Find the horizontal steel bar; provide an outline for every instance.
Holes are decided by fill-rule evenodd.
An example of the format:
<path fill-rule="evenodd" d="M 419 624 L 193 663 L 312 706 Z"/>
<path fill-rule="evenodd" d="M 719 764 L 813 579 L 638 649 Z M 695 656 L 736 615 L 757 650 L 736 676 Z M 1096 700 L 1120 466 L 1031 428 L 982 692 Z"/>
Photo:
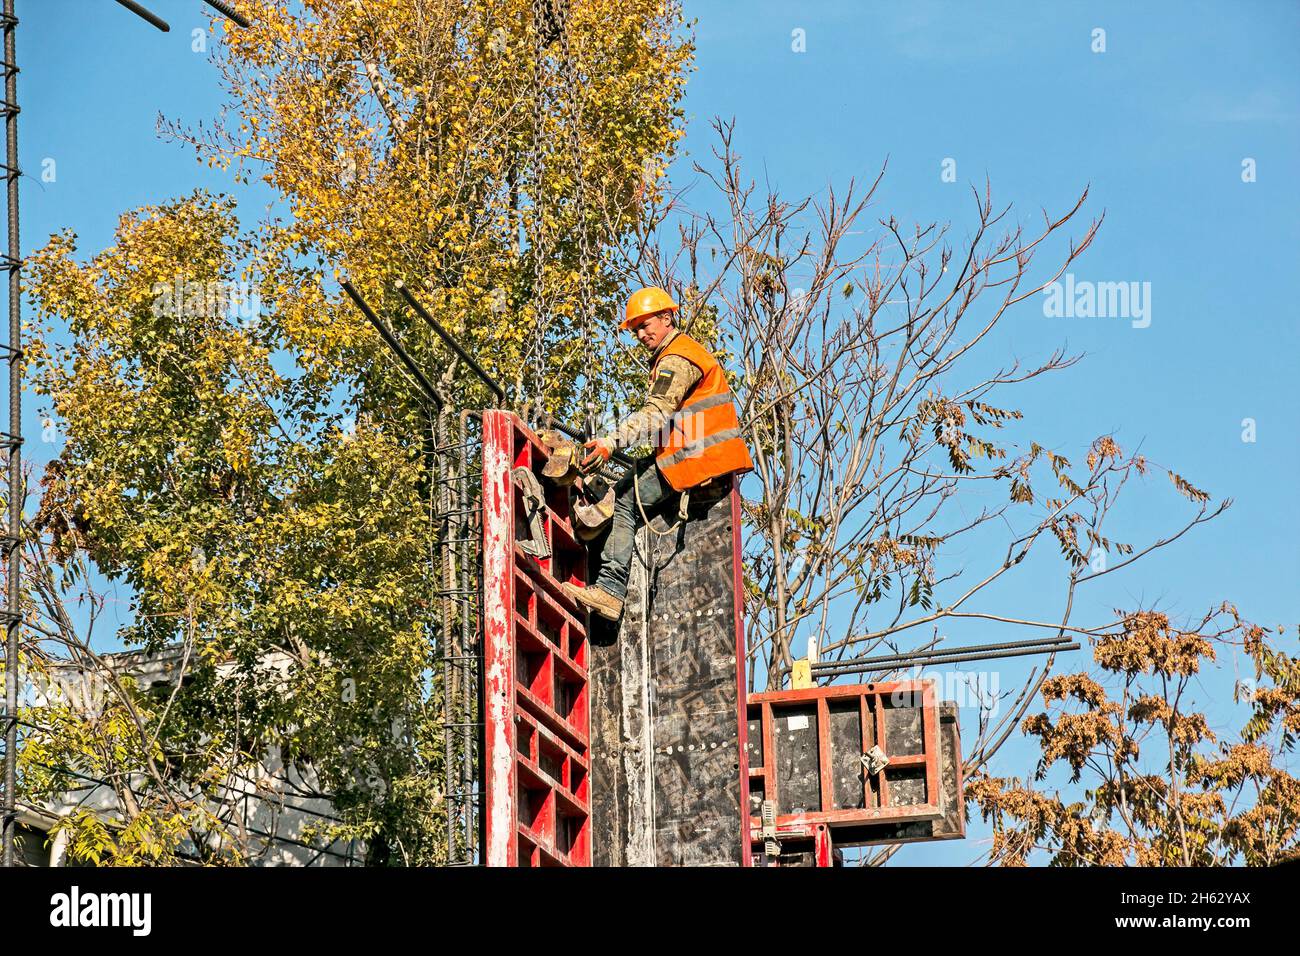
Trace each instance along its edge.
<path fill-rule="evenodd" d="M 1077 642 L 1068 644 L 977 654 L 956 655 L 915 661 L 910 663 L 922 664 L 926 666 L 934 666 L 947 664 L 1061 652 L 1079 649 L 1081 645 Z M 909 662 L 898 662 L 881 666 L 858 667 L 850 671 L 839 671 L 833 676 L 840 676 L 847 673 L 876 672 L 900 669 L 906 667 Z"/>
<path fill-rule="evenodd" d="M 547 428 L 553 428 L 580 442 L 587 440 L 585 433 L 558 421 L 548 421 L 544 423 Z M 611 453 L 611 460 L 615 460 L 627 467 L 633 467 L 635 463 L 633 459 L 616 450 Z"/>
<path fill-rule="evenodd" d="M 811 669 L 814 673 L 824 670 L 833 670 L 846 667 L 856 667 L 861 664 L 874 664 L 897 660 L 908 660 L 927 656 L 959 654 L 1058 644 L 1069 640 L 1067 637 L 1054 637 L 981 645 L 972 645 L 957 647 L 933 647 L 928 649 L 867 657 L 852 658 L 847 660 L 819 662 L 812 665 Z"/>

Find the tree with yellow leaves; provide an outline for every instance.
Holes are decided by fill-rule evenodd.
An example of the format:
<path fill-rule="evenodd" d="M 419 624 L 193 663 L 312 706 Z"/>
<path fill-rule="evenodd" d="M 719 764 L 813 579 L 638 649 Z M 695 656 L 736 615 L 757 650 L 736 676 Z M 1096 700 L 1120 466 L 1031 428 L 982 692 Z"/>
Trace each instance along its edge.
<path fill-rule="evenodd" d="M 158 814 L 159 828 L 182 836 L 192 815 L 213 829 L 195 786 L 246 770 L 274 749 L 290 764 L 308 755 L 343 811 L 357 811 L 335 837 L 364 837 L 380 848 L 399 831 L 412 858 L 433 856 L 432 827 L 417 825 L 439 798 L 430 737 L 437 709 L 422 687 L 432 654 L 426 634 L 429 534 L 421 446 L 363 420 L 351 427 L 311 377 L 286 375 L 275 366 L 284 335 L 251 285 L 247 317 L 212 292 L 243 288 L 235 260 L 244 248 L 230 202 L 201 195 L 123 216 L 115 244 L 83 264 L 76 261 L 71 236 L 57 236 L 30 263 L 30 289 L 48 324 L 32 348 L 34 385 L 66 429 L 66 447 L 47 469 L 29 546 L 32 614 L 66 659 L 97 668 L 95 651 L 60 603 L 68 585 L 85 588 L 87 561 L 103 574 L 130 587 L 133 620 L 116 635 L 129 646 L 160 652 L 180 642 L 185 658 L 171 682 L 181 689 L 169 707 L 150 706 L 123 681 L 115 681 L 115 718 L 44 708 L 32 716 L 38 725 L 57 719 L 63 735 L 33 737 L 25 753 L 40 764 L 116 780 L 152 769 L 152 785 L 132 796 L 122 834 L 138 831 L 141 815 Z M 32 766 L 25 779 L 48 792 L 63 779 Z M 231 855 L 224 841 L 190 840 L 200 857 L 215 842 L 215 857 Z M 137 857 L 129 845 L 116 845 L 102 855 L 130 861 Z M 53 333 L 60 315 L 71 319 L 70 345 Z M 263 667 L 269 655 L 291 662 L 286 671 Z M 64 568 L 64 588 L 50 576 L 51 561 Z M 185 263 L 185 280 L 173 280 L 178 263 Z"/>
<path fill-rule="evenodd" d="M 1093 642 L 1098 674 L 1075 673 L 1050 677 L 1040 688 L 1046 711 L 1025 718 L 1022 731 L 1038 739 L 1042 756 L 1031 781 L 979 776 L 967 783 L 966 796 L 994 826 L 989 861 L 1003 865 L 1025 865 L 1037 851 L 1044 853 L 1052 865 L 1171 866 L 1273 865 L 1300 854 L 1300 783 L 1284 766 L 1300 730 L 1300 660 L 1275 648 L 1269 639 L 1280 636 L 1242 620 L 1234 607 L 1224 604 L 1187 629 L 1179 628 L 1163 613 L 1144 611 L 1124 615 L 1123 626 Z M 1254 680 L 1238 681 L 1233 697 L 1253 710 L 1238 735 L 1222 740 L 1193 700 L 1199 675 L 1220 651 L 1240 649 L 1254 664 Z M 1060 789 L 1036 789 L 1060 764 L 1069 769 L 1068 786 Z"/>
<path fill-rule="evenodd" d="M 428 864 L 446 860 L 439 673 L 429 635 L 432 607 L 429 438 L 434 416 L 337 288 L 348 277 L 386 315 L 440 389 L 473 407 L 475 383 L 424 327 L 392 309 L 399 278 L 510 388 L 510 398 L 556 412 L 599 402 L 632 365 L 602 342 L 619 281 L 611 255 L 655 196 L 681 130 L 680 96 L 693 51 L 676 5 L 649 0 L 371 0 L 243 3 L 252 27 L 228 34 L 218 55 L 230 107 L 214 127 L 165 122 L 162 130 L 245 183 L 259 175 L 282 200 L 256 231 L 238 222 L 231 199 L 199 194 L 124 214 L 111 247 L 81 262 L 74 235 L 58 234 L 30 262 L 28 290 L 39 314 L 29 373 L 67 444 L 47 470 L 27 550 L 28 611 L 36 626 L 23 654 L 33 668 L 61 661 L 103 671 L 89 632 L 66 611 L 73 601 L 102 602 L 87 586 L 92 568 L 130 587 L 133 619 L 117 636 L 131 648 L 181 650 L 183 663 L 162 701 L 127 679 L 110 679 L 109 708 L 91 715 L 52 704 L 26 710 L 24 797 L 34 803 L 86 776 L 114 785 L 123 814 L 109 825 L 91 813 L 64 818 L 74 858 L 104 864 L 174 861 L 181 854 L 212 863 L 251 861 L 226 786 L 275 752 L 286 766 L 309 767 L 341 819 L 315 829 L 320 840 L 364 840 L 370 864 Z M 268 654 L 288 666 L 266 669 Z"/>
<path fill-rule="evenodd" d="M 289 216 L 266 226 L 263 251 L 283 265 L 280 301 L 291 342 L 319 373 L 352 380 L 366 373 L 369 402 L 399 402 L 403 385 L 378 380 L 369 358 L 378 346 L 368 325 L 300 269 L 308 261 L 326 278 L 345 276 L 385 313 L 397 303 L 391 284 L 400 278 L 499 379 L 510 384 L 513 398 L 568 416 L 585 382 L 587 404 L 619 364 L 605 333 L 621 286 L 610 252 L 633 234 L 643 209 L 660 195 L 662 173 L 682 132 L 680 101 L 692 53 L 676 3 L 659 0 L 498 0 L 312 0 L 299 4 L 265 3 L 251 10 L 252 28 L 229 32 L 218 59 L 230 97 L 233 117 L 205 130 L 167 123 L 166 134 L 191 144 L 209 164 L 229 166 L 244 179 L 258 173 L 282 197 Z M 451 385 L 461 373 L 453 357 L 437 363 L 427 329 L 396 314 L 396 332 Z"/>

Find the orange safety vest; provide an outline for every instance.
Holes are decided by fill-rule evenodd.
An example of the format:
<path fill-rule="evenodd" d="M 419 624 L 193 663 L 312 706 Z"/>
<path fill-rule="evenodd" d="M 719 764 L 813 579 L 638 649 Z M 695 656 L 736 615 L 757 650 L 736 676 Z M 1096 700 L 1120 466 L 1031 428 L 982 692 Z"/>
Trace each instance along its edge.
<path fill-rule="evenodd" d="M 655 455 L 660 473 L 676 491 L 683 491 L 716 477 L 753 470 L 753 462 L 741 435 L 737 410 L 722 367 L 709 351 L 684 333 L 678 333 L 655 358 L 650 378 L 654 382 L 660 360 L 669 355 L 678 355 L 695 365 L 701 371 L 701 377 L 683 400 L 681 406 L 661 429 Z"/>

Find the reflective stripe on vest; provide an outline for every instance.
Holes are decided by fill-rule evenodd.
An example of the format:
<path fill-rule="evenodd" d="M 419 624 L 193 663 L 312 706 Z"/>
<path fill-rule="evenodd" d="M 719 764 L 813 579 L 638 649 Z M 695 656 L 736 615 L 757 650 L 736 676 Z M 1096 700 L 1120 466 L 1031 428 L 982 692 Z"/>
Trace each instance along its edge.
<path fill-rule="evenodd" d="M 732 394 L 728 391 L 705 397 L 693 403 L 688 407 L 681 408 L 670 417 L 663 427 L 664 434 L 668 434 L 671 429 L 683 424 L 688 417 L 701 413 L 708 409 L 723 405 L 732 401 Z"/>
<path fill-rule="evenodd" d="M 683 460 L 697 455 L 705 449 L 727 440 L 740 438 L 740 430 L 736 428 L 729 428 L 706 437 L 700 441 L 689 444 L 676 451 L 657 460 L 661 466 L 666 465 L 670 466 Z"/>
<path fill-rule="evenodd" d="M 688 336 L 679 332 L 657 357 L 651 371 L 652 380 L 662 358 L 668 355 L 679 355 L 700 369 L 701 376 L 661 431 L 660 444 L 656 451 L 656 461 L 661 474 L 675 490 L 682 491 L 717 477 L 752 470 L 753 463 L 742 437 L 736 408 L 724 372 L 714 356 Z"/>

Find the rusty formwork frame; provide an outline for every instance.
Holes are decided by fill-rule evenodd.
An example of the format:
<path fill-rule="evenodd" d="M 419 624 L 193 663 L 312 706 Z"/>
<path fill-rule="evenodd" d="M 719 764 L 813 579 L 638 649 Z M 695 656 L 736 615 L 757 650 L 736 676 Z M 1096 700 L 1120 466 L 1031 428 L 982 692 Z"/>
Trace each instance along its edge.
<path fill-rule="evenodd" d="M 696 501 L 689 526 L 667 543 L 644 527 L 639 534 L 641 563 L 634 559 L 622 627 L 591 619 L 560 590 L 563 583 L 585 584 L 596 560 L 574 536 L 569 489 L 536 483 L 542 500 L 529 506 L 522 483 L 529 485 L 550 452 L 518 417 L 506 411 L 483 412 L 483 485 L 484 863 L 495 866 L 688 865 L 750 865 L 744 795 L 747 777 L 743 639 L 739 603 L 739 495 L 733 480 L 722 495 Z M 545 554 L 521 547 L 541 537 Z M 672 611 L 653 613 L 655 593 Z M 651 526 L 663 526 L 668 518 L 656 514 Z M 535 509 L 541 525 L 530 523 Z"/>
<path fill-rule="evenodd" d="M 560 589 L 561 582 L 586 583 L 586 552 L 573 533 L 567 488 L 550 489 L 540 513 L 549 555 L 537 557 L 522 550 L 518 534 L 524 521 L 522 493 L 513 477 L 515 469 L 535 470 L 547 455 L 539 439 L 511 412 L 489 410 L 483 413 L 483 715 L 485 731 L 483 755 L 484 831 L 483 862 L 490 866 L 590 866 L 592 858 L 590 704 L 588 665 L 590 646 L 584 613 Z"/>
<path fill-rule="evenodd" d="M 750 752 L 751 833 L 757 851 L 764 847 L 761 803 L 768 800 L 775 811 L 774 828 L 767 831 L 778 840 L 793 840 L 810 847 L 813 866 L 833 866 L 837 836 L 848 836 L 847 845 L 927 838 L 954 838 L 964 834 L 964 822 L 958 806 L 955 827 L 949 826 L 953 811 L 944 799 L 944 772 L 956 774 L 956 794 L 961 792 L 959 739 L 951 739 L 950 767 L 944 767 L 940 734 L 941 711 L 932 680 L 825 686 L 754 694 L 749 696 Z M 860 758 L 878 745 L 889 760 L 882 772 L 870 773 Z M 933 828 L 943 836 L 910 835 L 916 824 Z M 945 703 L 946 713 L 955 724 L 955 708 Z M 902 714 L 916 727 L 902 728 Z M 796 729 L 805 737 L 800 745 L 795 742 Z M 891 724 L 890 713 L 898 715 L 899 725 Z M 841 726 L 837 742 L 834 714 Z M 897 784 L 906 778 L 906 792 Z M 897 782 L 891 794 L 891 779 Z"/>

